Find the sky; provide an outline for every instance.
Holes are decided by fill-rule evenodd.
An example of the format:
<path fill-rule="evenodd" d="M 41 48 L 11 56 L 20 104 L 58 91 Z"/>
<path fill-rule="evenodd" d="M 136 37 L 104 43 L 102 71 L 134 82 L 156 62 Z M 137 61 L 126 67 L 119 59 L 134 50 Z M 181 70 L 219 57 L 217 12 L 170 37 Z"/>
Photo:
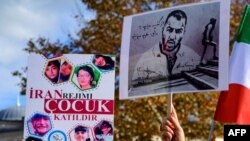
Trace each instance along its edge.
<path fill-rule="evenodd" d="M 16 105 L 18 95 L 20 95 L 20 88 L 17 84 L 21 81 L 19 78 L 12 76 L 12 72 L 16 70 L 20 70 L 27 66 L 27 59 L 28 55 L 23 49 L 27 47 L 27 42 L 31 39 L 36 39 L 39 37 L 44 37 L 49 39 L 53 42 L 59 39 L 60 41 L 65 42 L 69 33 L 75 36 L 80 27 L 78 21 L 73 17 L 80 12 L 84 14 L 84 20 L 88 21 L 94 18 L 95 14 L 93 11 L 87 10 L 86 6 L 81 3 L 80 0 L 1 0 L 0 3 L 0 53 L 0 96 L 0 110 L 8 107 Z M 25 105 L 25 96 L 21 96 L 20 99 L 21 105 Z"/>

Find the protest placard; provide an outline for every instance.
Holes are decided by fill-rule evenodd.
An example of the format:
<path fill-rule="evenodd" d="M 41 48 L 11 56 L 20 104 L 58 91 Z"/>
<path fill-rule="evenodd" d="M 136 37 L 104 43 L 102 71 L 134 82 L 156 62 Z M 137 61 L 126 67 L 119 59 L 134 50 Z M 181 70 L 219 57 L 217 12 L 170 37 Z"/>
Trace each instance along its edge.
<path fill-rule="evenodd" d="M 160 95 L 170 93 L 177 93 L 190 92 L 224 90 L 228 89 L 228 59 L 229 37 L 229 19 L 230 1 L 214 0 L 215 1 L 203 2 L 167 8 L 159 10 L 124 17 L 120 67 L 120 99 Z"/>
<path fill-rule="evenodd" d="M 114 56 L 102 55 L 96 55 L 66 54 L 51 58 L 45 57 L 44 55 L 30 54 L 28 61 L 27 95 L 26 102 L 26 111 L 24 125 L 24 139 L 27 140 L 69 141 L 78 141 L 82 140 L 89 141 L 100 140 L 111 141 L 113 140 L 114 116 L 114 82 L 115 72 L 114 68 L 115 60 Z"/>

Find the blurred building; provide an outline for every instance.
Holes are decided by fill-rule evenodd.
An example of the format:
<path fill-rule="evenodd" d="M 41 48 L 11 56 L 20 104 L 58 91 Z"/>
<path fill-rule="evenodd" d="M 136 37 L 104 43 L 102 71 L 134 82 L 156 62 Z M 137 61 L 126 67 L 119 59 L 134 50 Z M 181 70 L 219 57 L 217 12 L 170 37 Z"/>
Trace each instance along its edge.
<path fill-rule="evenodd" d="M 25 110 L 24 106 L 16 105 L 2 110 L 0 112 L 0 132 L 10 131 L 17 130 L 21 130 L 23 129 L 24 121 Z"/>
<path fill-rule="evenodd" d="M 21 140 L 23 137 L 24 118 L 25 114 L 25 107 L 20 105 L 19 100 L 18 100 L 16 105 L 2 110 L 0 110 L 0 140 L 3 141 L 21 141 Z"/>

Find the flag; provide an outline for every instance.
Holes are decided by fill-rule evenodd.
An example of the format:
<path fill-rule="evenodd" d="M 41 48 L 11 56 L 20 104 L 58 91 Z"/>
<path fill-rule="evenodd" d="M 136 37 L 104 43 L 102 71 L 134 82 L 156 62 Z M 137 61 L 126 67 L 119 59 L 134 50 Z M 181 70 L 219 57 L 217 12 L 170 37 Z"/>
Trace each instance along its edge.
<path fill-rule="evenodd" d="M 218 121 L 230 123 L 245 124 L 250 124 L 250 6 L 248 5 L 245 9 L 241 22 L 237 35 L 237 38 L 235 42 L 230 60 L 229 69 L 229 90 L 221 92 L 217 106 L 215 114 L 214 119 Z"/>

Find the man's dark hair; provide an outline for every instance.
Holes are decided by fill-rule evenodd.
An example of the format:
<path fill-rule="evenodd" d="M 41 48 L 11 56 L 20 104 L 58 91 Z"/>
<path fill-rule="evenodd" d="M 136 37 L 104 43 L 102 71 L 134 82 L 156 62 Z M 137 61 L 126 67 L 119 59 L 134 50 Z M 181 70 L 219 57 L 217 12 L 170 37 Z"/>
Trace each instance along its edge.
<path fill-rule="evenodd" d="M 174 17 L 178 20 L 181 20 L 183 17 L 185 20 L 185 26 L 187 23 L 187 17 L 184 11 L 180 10 L 175 10 L 171 12 L 166 19 L 165 24 L 164 22 L 164 26 L 165 26 L 169 18 L 173 16 Z"/>
<path fill-rule="evenodd" d="M 24 140 L 26 141 L 42 141 L 42 139 L 30 136 L 26 139 Z"/>
<path fill-rule="evenodd" d="M 45 115 L 38 113 L 37 113 L 30 119 L 33 120 L 38 120 L 42 118 L 47 119 L 45 120 L 49 120 L 49 117 Z"/>
<path fill-rule="evenodd" d="M 75 133 L 79 131 L 87 132 L 89 130 L 85 127 L 83 126 L 77 126 L 75 129 Z"/>

